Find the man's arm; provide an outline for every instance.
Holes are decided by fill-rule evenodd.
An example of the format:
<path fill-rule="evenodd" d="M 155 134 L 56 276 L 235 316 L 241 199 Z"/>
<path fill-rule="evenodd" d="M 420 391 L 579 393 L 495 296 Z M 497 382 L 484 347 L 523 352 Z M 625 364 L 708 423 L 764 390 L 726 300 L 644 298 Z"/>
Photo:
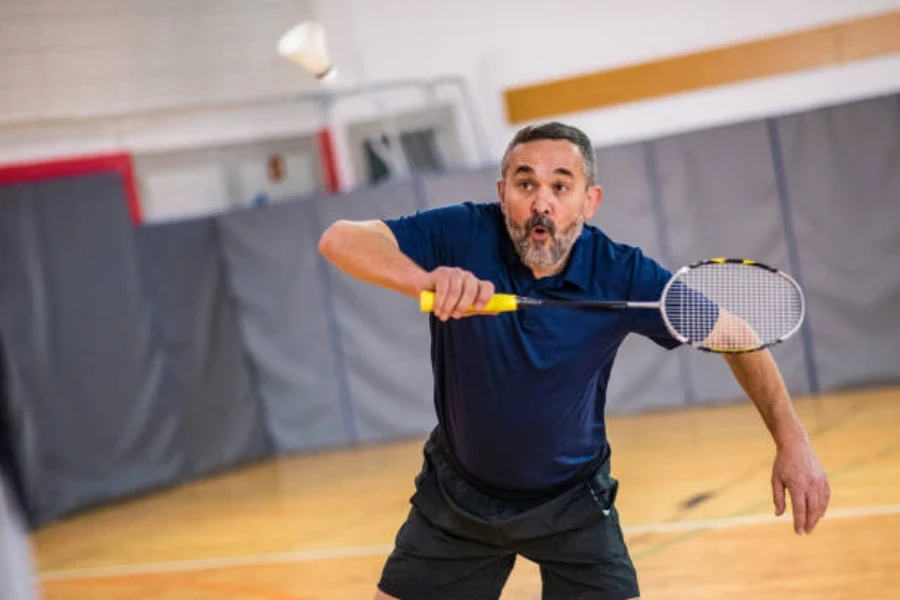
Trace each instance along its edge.
<path fill-rule="evenodd" d="M 773 498 L 777 516 L 783 514 L 785 507 L 785 487 L 790 493 L 794 519 L 794 528 L 797 533 L 811 533 L 827 509 L 831 493 L 826 474 L 813 449 L 807 434 L 794 409 L 782 377 L 771 354 L 767 349 L 743 354 L 723 355 L 738 382 L 756 406 L 776 445 L 776 455 L 772 475 Z"/>
<path fill-rule="evenodd" d="M 357 222 L 340 220 L 332 224 L 321 236 L 318 247 L 321 254 L 340 269 L 352 277 L 402 293 L 411 297 L 417 298 L 420 291 L 426 289 L 428 273 L 407 256 L 400 251 L 398 243 L 393 233 L 387 225 L 378 220 Z"/>
<path fill-rule="evenodd" d="M 458 268 L 440 267 L 428 272 L 401 251 L 397 239 L 389 227 L 382 221 L 353 221 L 339 220 L 332 224 L 321 236 L 318 247 L 321 254 L 345 273 L 358 279 L 396 291 L 417 299 L 421 290 L 435 291 L 434 315 L 443 320 L 471 315 L 466 311 L 473 306 L 477 309 L 482 309 L 494 293 L 494 287 L 491 282 L 478 280 L 473 274 Z"/>

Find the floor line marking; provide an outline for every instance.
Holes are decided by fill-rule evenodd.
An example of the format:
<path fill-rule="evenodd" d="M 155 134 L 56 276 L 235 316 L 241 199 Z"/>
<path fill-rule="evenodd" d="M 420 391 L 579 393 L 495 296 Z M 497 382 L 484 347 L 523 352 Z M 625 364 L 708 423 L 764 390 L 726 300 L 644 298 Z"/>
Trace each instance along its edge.
<path fill-rule="evenodd" d="M 393 545 L 367 545 L 302 550 L 290 552 L 151 563 L 78 569 L 49 571 L 39 574 L 40 581 L 47 582 L 103 577 L 130 576 L 221 569 L 267 564 L 306 562 L 321 560 L 360 557 L 385 556 L 393 550 Z M 642 524 L 622 527 L 625 535 L 668 533 L 724 529 L 769 524 L 780 522 L 790 523 L 792 518 L 789 510 L 781 517 L 762 514 L 756 515 Z M 823 523 L 831 520 L 900 514 L 900 503 L 891 505 L 869 506 L 832 509 L 823 517 Z"/>

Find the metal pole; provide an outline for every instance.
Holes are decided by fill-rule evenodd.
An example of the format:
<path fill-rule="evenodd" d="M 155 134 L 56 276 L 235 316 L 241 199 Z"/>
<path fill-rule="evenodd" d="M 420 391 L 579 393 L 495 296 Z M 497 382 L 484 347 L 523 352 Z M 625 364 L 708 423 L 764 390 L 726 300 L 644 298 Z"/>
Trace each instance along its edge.
<path fill-rule="evenodd" d="M 468 86 L 463 78 L 454 78 L 453 80 L 459 89 L 470 118 L 470 122 L 475 136 L 476 144 L 478 146 L 483 164 L 487 164 L 491 162 L 490 145 L 486 133 L 478 116 L 478 112 L 472 99 Z"/>

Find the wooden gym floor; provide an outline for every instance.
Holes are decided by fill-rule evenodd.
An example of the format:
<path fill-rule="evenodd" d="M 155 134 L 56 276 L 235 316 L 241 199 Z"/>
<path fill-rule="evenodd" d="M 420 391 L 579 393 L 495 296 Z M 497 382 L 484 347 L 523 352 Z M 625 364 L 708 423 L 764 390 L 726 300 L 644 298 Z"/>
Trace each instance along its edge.
<path fill-rule="evenodd" d="M 620 480 L 619 509 L 646 599 L 789 599 L 898 598 L 900 583 L 900 389 L 894 388 L 795 400 L 832 480 L 832 509 L 811 536 L 795 536 L 788 517 L 774 518 L 769 481 L 773 449 L 763 425 L 750 404 L 610 418 L 614 475 Z M 34 537 L 43 597 L 49 600 L 161 599 L 166 600 L 304 600 L 371 599 L 383 560 L 406 513 L 414 476 L 421 464 L 421 439 L 391 445 L 272 461 L 137 500 L 92 511 L 42 529 Z M 520 559 L 503 594 L 503 600 L 539 599 L 541 587 L 536 566 Z"/>

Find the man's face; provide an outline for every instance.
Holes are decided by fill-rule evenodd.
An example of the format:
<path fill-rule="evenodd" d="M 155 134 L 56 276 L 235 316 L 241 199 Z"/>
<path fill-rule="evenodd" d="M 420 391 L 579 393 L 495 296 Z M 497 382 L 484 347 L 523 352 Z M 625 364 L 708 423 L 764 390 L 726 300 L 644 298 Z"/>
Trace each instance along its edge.
<path fill-rule="evenodd" d="M 509 154 L 507 167 L 503 177 L 498 183 L 498 192 L 508 231 L 522 261 L 538 276 L 550 275 L 560 271 L 583 227 L 584 221 L 591 217 L 599 204 L 602 194 L 599 186 L 588 186 L 582 155 L 576 145 L 566 140 L 538 140 L 516 145 Z"/>

